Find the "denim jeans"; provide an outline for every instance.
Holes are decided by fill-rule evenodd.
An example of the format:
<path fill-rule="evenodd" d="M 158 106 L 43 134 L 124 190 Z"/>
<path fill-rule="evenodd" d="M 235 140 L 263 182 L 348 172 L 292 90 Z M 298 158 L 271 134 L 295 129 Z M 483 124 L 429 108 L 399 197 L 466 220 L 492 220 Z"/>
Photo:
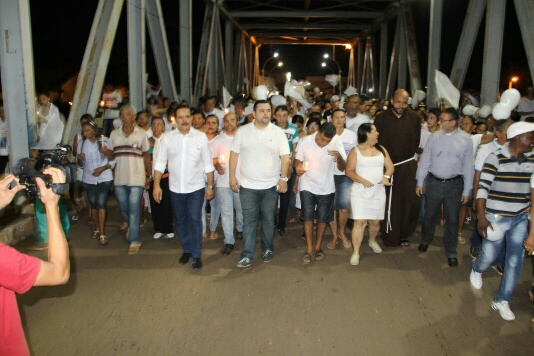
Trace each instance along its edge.
<path fill-rule="evenodd" d="M 475 272 L 482 273 L 487 270 L 498 256 L 503 248 L 503 244 L 506 243 L 506 249 L 504 271 L 498 291 L 494 297 L 494 301 L 512 301 L 512 295 L 522 270 L 525 252 L 523 243 L 528 234 L 528 227 L 529 223 L 528 216 L 528 212 L 520 215 L 511 217 L 491 214 L 486 214 L 486 217 L 492 225 L 497 225 L 505 231 L 505 237 L 497 241 L 491 241 L 484 239 L 482 243 L 482 251 L 476 259 L 472 262 L 472 267 Z"/>
<path fill-rule="evenodd" d="M 478 232 L 476 218 L 474 221 L 474 226 L 473 231 L 470 238 L 470 243 L 471 247 L 475 247 L 475 248 L 479 249 L 482 244 L 482 238 Z M 501 250 L 498 255 L 494 262 L 493 261 L 492 266 L 504 266 L 505 262 L 506 245 L 506 241 L 503 242 Z"/>
<path fill-rule="evenodd" d="M 279 196 L 275 186 L 267 189 L 249 189 L 241 187 L 239 193 L 242 209 L 244 221 L 243 232 L 243 250 L 240 258 L 245 258 L 254 259 L 256 244 L 257 223 L 260 217 L 262 221 L 261 226 L 261 246 L 262 252 L 269 250 L 274 251 L 274 237 L 275 219 L 278 197 Z"/>
<path fill-rule="evenodd" d="M 176 232 L 179 237 L 184 253 L 191 253 L 193 258 L 200 258 L 202 246 L 202 224 L 201 220 L 203 203 L 205 199 L 205 187 L 190 193 L 178 193 L 170 192 L 171 204 L 176 228 Z"/>
<path fill-rule="evenodd" d="M 209 203 L 210 207 L 210 231 L 215 231 L 217 227 L 219 219 L 221 215 L 221 210 L 219 201 L 217 198 L 218 188 L 214 188 L 215 196 L 212 200 L 208 201 L 204 198 L 202 208 L 202 231 L 203 235 L 206 232 L 207 224 L 206 203 Z"/>
<path fill-rule="evenodd" d="M 458 179 L 446 182 L 442 182 L 428 176 L 425 182 L 425 214 L 423 219 L 421 243 L 428 245 L 433 241 L 436 225 L 440 215 L 440 210 L 442 203 L 444 208 L 444 217 L 446 222 L 444 236 L 444 247 L 448 258 L 457 258 L 458 230 L 460 205 L 464 184 L 463 179 Z"/>
<path fill-rule="evenodd" d="M 120 208 L 123 217 L 128 223 L 129 228 L 128 241 L 129 243 L 140 242 L 139 234 L 140 214 L 140 203 L 144 188 L 141 186 L 136 186 L 116 185 L 114 188 L 114 192 Z"/>
<path fill-rule="evenodd" d="M 217 189 L 217 197 L 219 202 L 221 213 L 222 226 L 224 233 L 224 243 L 235 245 L 235 240 L 233 232 L 234 228 L 234 209 L 236 214 L 236 223 L 238 232 L 243 232 L 243 217 L 240 199 L 239 198 L 239 194 L 232 191 L 231 188 L 219 187 Z"/>

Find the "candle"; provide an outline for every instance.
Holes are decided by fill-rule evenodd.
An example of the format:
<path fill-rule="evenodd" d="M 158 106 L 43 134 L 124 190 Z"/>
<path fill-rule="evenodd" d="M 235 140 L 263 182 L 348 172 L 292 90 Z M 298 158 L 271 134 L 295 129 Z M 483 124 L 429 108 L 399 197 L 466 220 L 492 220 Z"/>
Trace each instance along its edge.
<path fill-rule="evenodd" d="M 219 164 L 222 166 L 226 165 L 225 164 L 225 156 L 221 154 L 219 157 Z"/>
<path fill-rule="evenodd" d="M 308 171 L 309 169 L 309 162 L 303 162 L 303 166 L 305 171 Z"/>
<path fill-rule="evenodd" d="M 100 101 L 100 107 L 104 107 L 105 104 L 104 101 Z"/>

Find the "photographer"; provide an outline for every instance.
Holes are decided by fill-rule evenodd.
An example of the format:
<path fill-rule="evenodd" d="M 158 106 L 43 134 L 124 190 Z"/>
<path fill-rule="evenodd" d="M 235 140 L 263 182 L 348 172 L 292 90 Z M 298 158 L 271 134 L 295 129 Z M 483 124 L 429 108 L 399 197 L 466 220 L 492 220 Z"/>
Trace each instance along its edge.
<path fill-rule="evenodd" d="M 40 178 L 36 178 L 41 200 L 46 209 L 49 245 L 48 254 L 48 261 L 43 260 L 23 254 L 0 242 L 0 355 L 29 355 L 29 350 L 26 342 L 18 309 L 15 293 L 25 293 L 33 286 L 47 286 L 64 284 L 68 281 L 70 273 L 70 267 L 68 247 L 60 222 L 58 205 L 59 195 L 54 194 L 51 189 L 47 189 L 44 182 Z M 9 204 L 18 191 L 24 189 L 24 185 L 18 185 L 11 189 L 9 187 L 12 182 L 17 180 L 14 176 L 8 175 L 0 181 L 0 210 Z M 45 168 L 43 173 L 51 176 L 53 184 L 65 183 L 66 179 L 64 174 L 59 168 Z"/>

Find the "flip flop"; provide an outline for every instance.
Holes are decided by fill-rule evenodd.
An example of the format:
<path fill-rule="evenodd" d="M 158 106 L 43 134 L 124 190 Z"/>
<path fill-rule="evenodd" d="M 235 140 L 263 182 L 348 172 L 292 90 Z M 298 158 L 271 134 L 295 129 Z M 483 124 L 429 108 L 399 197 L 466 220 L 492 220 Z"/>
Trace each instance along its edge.
<path fill-rule="evenodd" d="M 336 246 L 339 242 L 339 240 L 338 238 L 335 242 L 331 241 L 328 243 L 327 244 L 327 249 L 328 249 L 332 250 L 336 248 Z"/>
<path fill-rule="evenodd" d="M 404 247 L 409 247 L 410 245 L 410 244 L 409 240 L 405 239 L 401 239 L 401 246 Z"/>
<path fill-rule="evenodd" d="M 352 247 L 352 246 L 351 242 L 347 239 L 345 240 L 341 239 L 341 237 L 338 238 L 342 240 L 342 244 L 344 248 L 348 249 Z"/>
<path fill-rule="evenodd" d="M 326 257 L 326 256 L 322 250 L 317 250 L 314 255 L 315 261 L 319 261 L 317 262 L 323 261 Z"/>
<path fill-rule="evenodd" d="M 312 257 L 309 253 L 305 253 L 301 258 L 301 261 L 305 264 L 310 264 L 312 261 Z"/>

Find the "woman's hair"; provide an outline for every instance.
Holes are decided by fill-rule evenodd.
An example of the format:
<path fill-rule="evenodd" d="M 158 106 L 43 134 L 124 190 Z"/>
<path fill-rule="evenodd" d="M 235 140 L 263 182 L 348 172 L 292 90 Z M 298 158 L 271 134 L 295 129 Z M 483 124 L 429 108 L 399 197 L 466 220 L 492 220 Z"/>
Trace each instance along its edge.
<path fill-rule="evenodd" d="M 303 125 L 304 125 L 304 118 L 300 115 L 294 115 L 292 119 L 292 123 L 294 124 L 298 124 L 299 123 Z"/>
<path fill-rule="evenodd" d="M 364 123 L 359 126 L 357 134 L 358 142 L 359 144 L 364 143 L 366 142 L 368 138 L 368 134 L 371 133 L 374 125 L 371 123 Z M 385 156 L 385 153 L 381 145 L 376 144 L 374 147 L 379 151 Z"/>
<path fill-rule="evenodd" d="M 80 122 L 90 121 L 94 121 L 94 119 L 92 115 L 88 113 L 84 114 L 80 117 Z"/>
<path fill-rule="evenodd" d="M 429 108 L 427 115 L 427 120 L 429 115 L 430 114 L 434 114 L 438 120 L 441 113 L 441 110 L 437 108 L 431 108 L 430 110 Z"/>

